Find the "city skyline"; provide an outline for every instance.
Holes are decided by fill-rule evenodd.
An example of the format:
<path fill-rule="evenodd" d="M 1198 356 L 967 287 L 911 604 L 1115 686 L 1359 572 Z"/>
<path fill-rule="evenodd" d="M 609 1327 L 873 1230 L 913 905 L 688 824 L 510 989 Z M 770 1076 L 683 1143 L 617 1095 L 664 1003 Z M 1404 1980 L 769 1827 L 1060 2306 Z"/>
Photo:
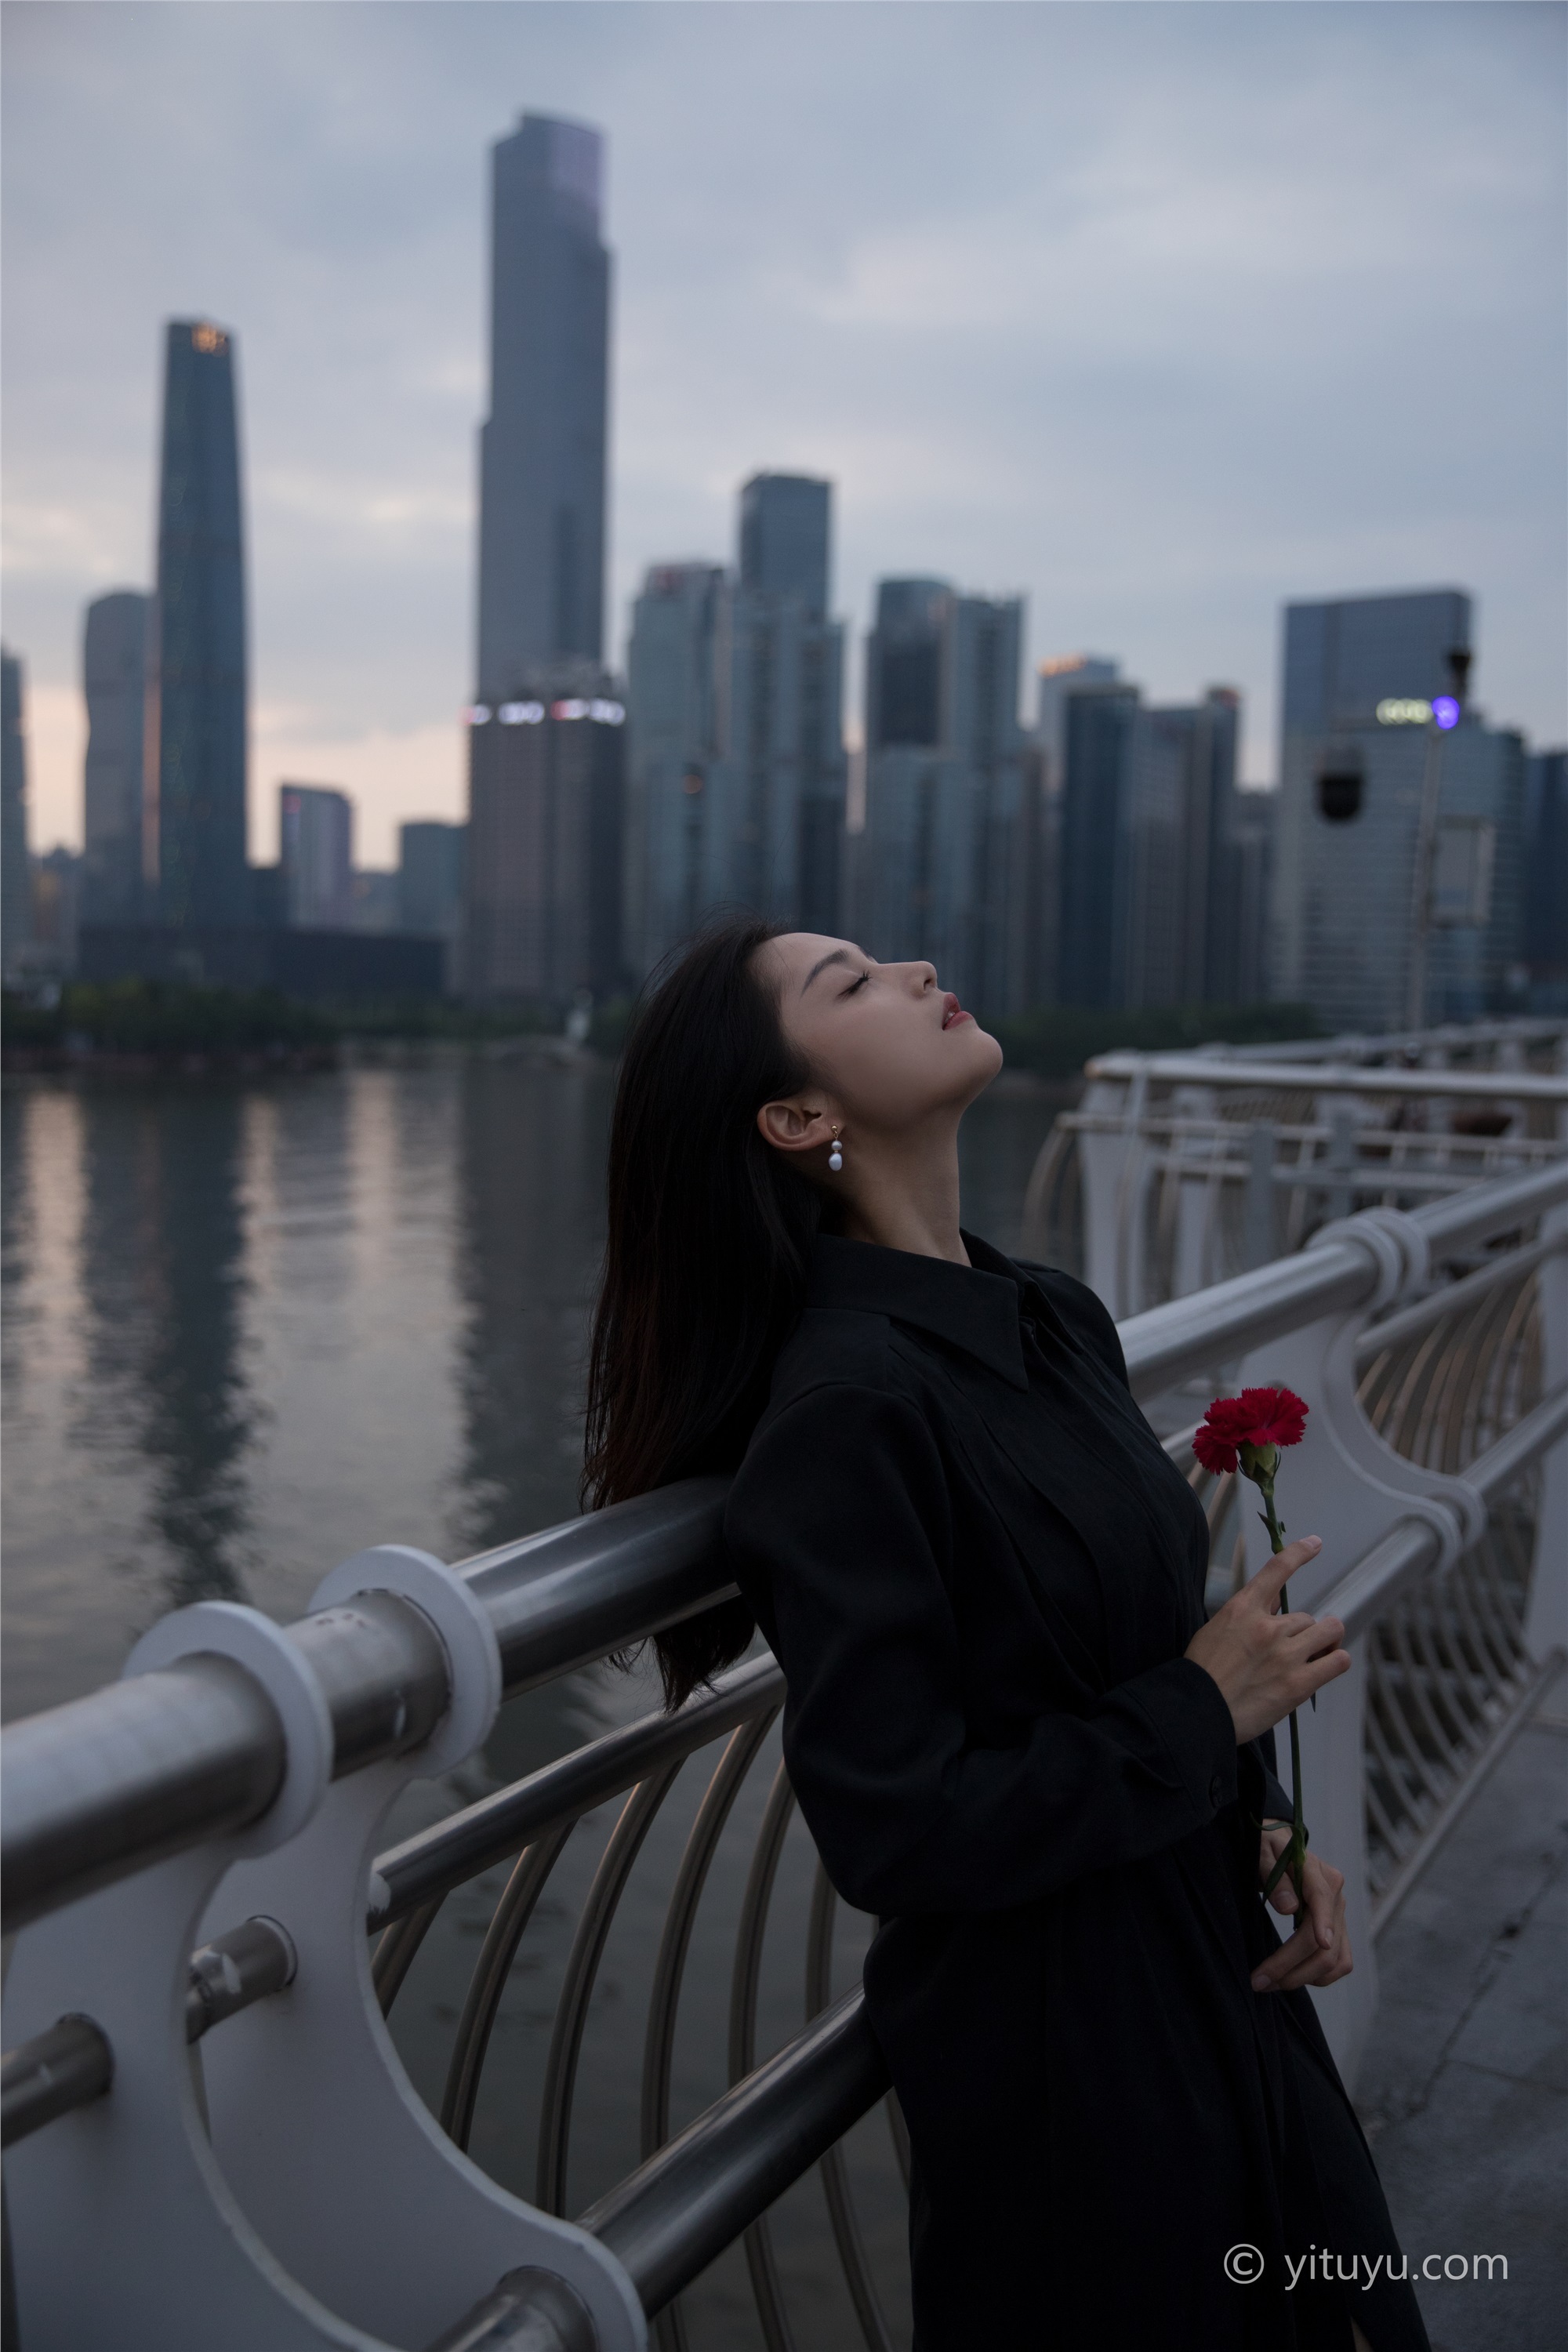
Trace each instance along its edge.
<path fill-rule="evenodd" d="M 82 729 L 76 657 L 82 606 L 109 587 L 147 585 L 158 318 L 203 312 L 232 321 L 245 340 L 255 684 L 253 855 L 270 856 L 267 813 L 283 774 L 316 773 L 354 793 L 372 863 L 387 864 L 399 819 L 458 814 L 474 621 L 475 432 L 482 415 L 484 153 L 525 110 L 572 115 L 604 130 L 611 161 L 605 232 L 618 270 L 609 650 L 622 663 L 631 595 L 649 562 L 726 555 L 740 483 L 768 468 L 832 478 L 840 511 L 834 614 L 850 622 L 852 712 L 874 580 L 931 572 L 1029 602 L 1028 658 L 1103 645 L 1161 701 L 1222 677 L 1244 692 L 1247 782 L 1275 782 L 1279 607 L 1288 600 L 1461 580 L 1479 597 L 1477 700 L 1542 744 L 1562 740 L 1561 320 L 1538 291 L 1559 278 L 1562 131 L 1552 98 L 1562 26 L 1549 11 L 1441 9 L 1139 12 L 1135 52 L 1121 8 L 911 11 L 890 51 L 865 10 L 840 8 L 792 45 L 778 11 L 644 12 L 513 9 L 394 12 L 317 8 L 308 56 L 277 16 L 241 5 L 219 14 L 79 8 L 68 60 L 47 10 L 14 10 L 8 68 L 9 642 L 28 661 L 35 844 L 79 836 Z M 903 145 L 856 100 L 873 58 Z M 936 125 L 947 142 L 939 195 L 913 168 Z M 287 177 L 269 170 L 276 125 L 300 116 Z M 765 127 L 742 102 L 760 76 L 771 89 Z M 195 165 L 205 172 L 203 206 L 175 202 Z"/>

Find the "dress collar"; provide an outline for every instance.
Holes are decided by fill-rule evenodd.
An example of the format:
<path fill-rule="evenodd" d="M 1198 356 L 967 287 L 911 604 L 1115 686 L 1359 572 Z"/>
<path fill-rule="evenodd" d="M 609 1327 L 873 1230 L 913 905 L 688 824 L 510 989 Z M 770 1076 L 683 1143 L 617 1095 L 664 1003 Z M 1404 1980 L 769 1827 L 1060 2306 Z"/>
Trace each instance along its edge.
<path fill-rule="evenodd" d="M 1019 1329 L 1021 1279 L 1005 1256 L 966 1232 L 962 1235 L 973 1264 L 969 1266 L 823 1234 L 815 1242 L 807 1279 L 806 1305 L 810 1307 L 847 1308 L 879 1314 L 931 1334 L 971 1355 L 1021 1391 L 1028 1388 Z"/>

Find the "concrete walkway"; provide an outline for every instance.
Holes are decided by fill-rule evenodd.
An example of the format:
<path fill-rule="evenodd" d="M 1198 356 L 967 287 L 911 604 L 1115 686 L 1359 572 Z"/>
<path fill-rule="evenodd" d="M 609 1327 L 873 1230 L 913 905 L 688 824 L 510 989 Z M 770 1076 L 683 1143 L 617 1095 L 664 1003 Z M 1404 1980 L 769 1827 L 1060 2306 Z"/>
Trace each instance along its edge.
<path fill-rule="evenodd" d="M 1381 2172 L 1398 2238 L 1413 2267 L 1425 2256 L 1506 2255 L 1509 2273 L 1416 2284 L 1435 2352 L 1559 2352 L 1568 2342 L 1568 1674 L 1542 1693 L 1531 1717 L 1473 1799 L 1378 1943 L 1380 2001 L 1356 2098 Z"/>

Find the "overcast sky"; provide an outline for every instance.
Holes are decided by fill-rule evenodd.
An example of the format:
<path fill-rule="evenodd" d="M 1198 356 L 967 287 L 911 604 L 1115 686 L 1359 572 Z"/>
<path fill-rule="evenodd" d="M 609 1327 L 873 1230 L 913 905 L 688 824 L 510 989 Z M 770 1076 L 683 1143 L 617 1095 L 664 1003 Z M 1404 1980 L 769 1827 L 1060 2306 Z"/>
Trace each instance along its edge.
<path fill-rule="evenodd" d="M 589 120 L 608 133 L 608 236 L 616 255 L 610 634 L 618 657 L 636 583 L 651 560 L 732 554 L 735 488 L 762 466 L 826 472 L 837 483 L 836 604 L 860 637 L 879 574 L 935 572 L 975 591 L 1026 593 L 1029 655 L 1110 651 L 1156 697 L 1183 699 L 1220 680 L 1245 691 L 1247 780 L 1273 780 L 1279 605 L 1286 597 L 1455 583 L 1478 598 L 1478 699 L 1542 742 L 1565 736 L 1565 11 L 1555 5 L 839 5 L 351 4 L 242 0 L 26 5 L 5 8 L 5 639 L 28 665 L 35 845 L 80 838 L 79 620 L 90 595 L 151 580 L 162 320 L 205 312 L 237 332 L 246 465 L 253 702 L 252 846 L 273 853 L 279 777 L 341 783 L 357 797 L 362 863 L 391 862 L 398 818 L 462 811 L 458 709 L 471 691 L 476 428 L 483 412 L 486 149 L 527 108 Z"/>

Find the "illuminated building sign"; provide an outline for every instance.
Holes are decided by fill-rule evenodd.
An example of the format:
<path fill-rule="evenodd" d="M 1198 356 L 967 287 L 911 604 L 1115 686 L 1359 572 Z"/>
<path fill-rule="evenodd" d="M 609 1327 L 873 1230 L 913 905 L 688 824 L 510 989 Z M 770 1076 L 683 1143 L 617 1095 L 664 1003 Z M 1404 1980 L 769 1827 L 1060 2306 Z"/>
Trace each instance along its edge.
<path fill-rule="evenodd" d="M 195 326 L 192 331 L 192 344 L 196 351 L 205 353 L 216 353 L 226 349 L 227 335 L 216 327 L 204 322 Z"/>
<path fill-rule="evenodd" d="M 1452 696 L 1439 696 L 1431 701 L 1414 698 L 1387 698 L 1377 703 L 1375 715 L 1379 723 L 1384 725 L 1424 725 L 1434 721 L 1439 730 L 1448 731 L 1458 725 L 1461 713 L 1459 702 Z"/>
<path fill-rule="evenodd" d="M 547 714 L 545 705 L 535 700 L 506 702 L 496 708 L 479 702 L 467 708 L 462 716 L 469 727 L 483 727 L 494 719 L 504 725 L 535 725 L 542 722 Z M 547 715 L 558 721 L 574 721 L 585 719 L 601 725 L 618 726 L 625 722 L 625 707 L 614 700 L 566 698 L 550 704 Z"/>

